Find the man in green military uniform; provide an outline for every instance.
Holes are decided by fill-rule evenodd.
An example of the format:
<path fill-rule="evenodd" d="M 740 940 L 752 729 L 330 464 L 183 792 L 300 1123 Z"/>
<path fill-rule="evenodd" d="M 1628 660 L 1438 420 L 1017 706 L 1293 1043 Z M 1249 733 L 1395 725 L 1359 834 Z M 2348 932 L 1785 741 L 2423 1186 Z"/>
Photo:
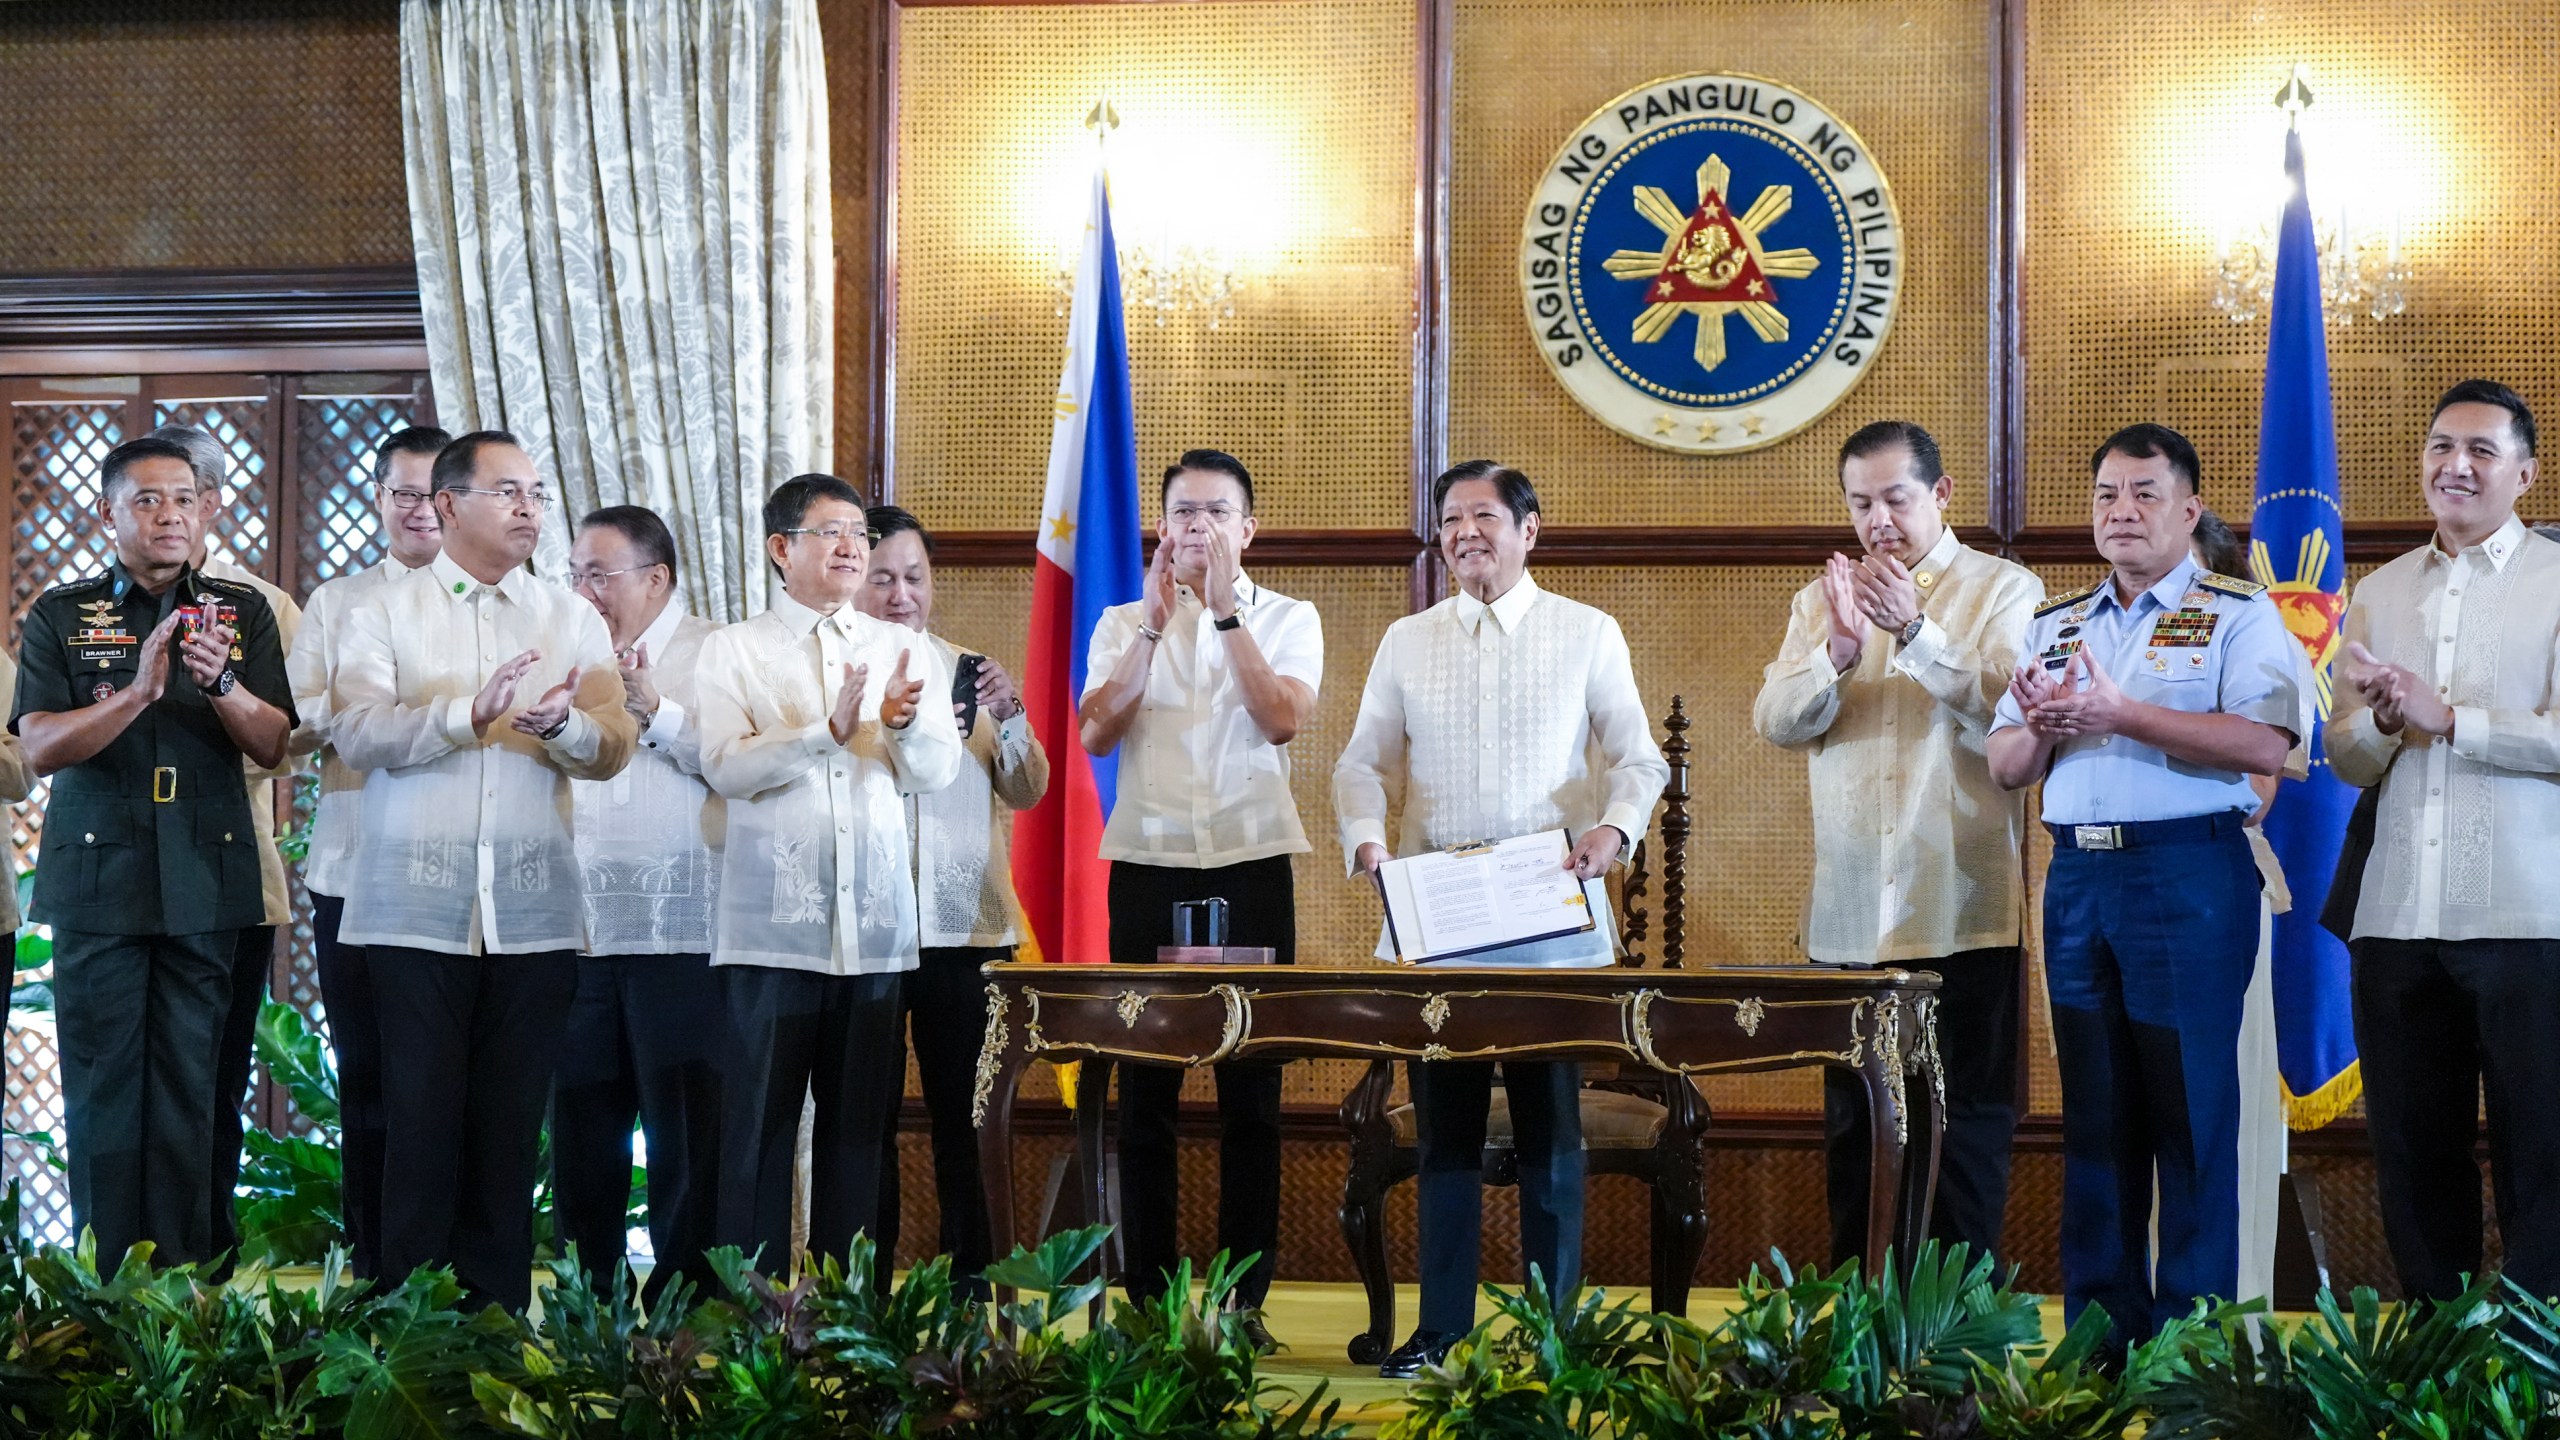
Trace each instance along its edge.
<path fill-rule="evenodd" d="M 262 920 L 260 873 L 242 758 L 267 769 L 280 764 L 295 719 L 274 615 L 252 587 L 201 575 L 187 563 L 215 499 L 201 494 L 183 448 L 148 438 L 116 447 L 100 467 L 102 509 L 116 553 L 106 574 L 49 589 L 27 613 L 12 722 L 35 773 L 52 777 L 31 917 L 53 927 L 56 1002 L 74 1218 L 94 1233 L 104 1264 L 138 1241 L 155 1241 L 161 1263 L 206 1260 L 214 1235 L 207 1189 L 218 1099 L 215 1069 L 237 931 Z"/>

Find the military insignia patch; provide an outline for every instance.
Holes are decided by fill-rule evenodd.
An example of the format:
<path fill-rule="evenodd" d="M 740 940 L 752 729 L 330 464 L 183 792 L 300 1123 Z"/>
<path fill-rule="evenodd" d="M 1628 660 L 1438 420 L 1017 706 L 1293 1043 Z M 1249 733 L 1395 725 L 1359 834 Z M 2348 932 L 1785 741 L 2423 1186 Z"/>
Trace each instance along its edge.
<path fill-rule="evenodd" d="M 1621 95 L 1583 122 L 1551 160 L 1527 210 L 1520 259 L 1524 306 L 1534 336 L 1556 377 L 1583 407 L 1617 432 L 1650 446 L 1691 454 L 1742 452 L 1770 445 L 1806 427 L 1836 404 L 1869 368 L 1892 323 L 1904 272 L 1899 219 L 1890 188 L 1860 138 L 1813 99 L 1775 82 L 1740 74 L 1697 74 L 1657 80 Z"/>

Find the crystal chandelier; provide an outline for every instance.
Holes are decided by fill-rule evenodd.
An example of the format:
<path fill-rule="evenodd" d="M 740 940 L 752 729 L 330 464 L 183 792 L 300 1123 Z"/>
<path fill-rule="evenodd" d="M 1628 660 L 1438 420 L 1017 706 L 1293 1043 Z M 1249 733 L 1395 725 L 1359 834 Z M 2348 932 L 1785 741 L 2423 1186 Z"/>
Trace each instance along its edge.
<path fill-rule="evenodd" d="M 1177 317 L 1194 316 L 1210 332 L 1234 318 L 1240 285 L 1232 263 L 1212 247 L 1183 244 L 1160 254 L 1157 247 L 1141 244 L 1123 249 L 1119 256 L 1124 300 L 1136 313 L 1151 314 L 1157 328 L 1167 328 Z M 1051 275 L 1051 286 L 1056 296 L 1055 314 L 1062 319 L 1067 313 L 1075 282 L 1074 262 L 1062 259 Z"/>
<path fill-rule="evenodd" d="M 1215 331 L 1236 316 L 1235 302 L 1240 288 L 1233 261 L 1212 245 L 1161 243 L 1124 245 L 1118 254 L 1123 302 L 1152 317 L 1157 328 L 1168 328 L 1176 318 L 1195 315 L 1206 330 Z M 1056 317 L 1067 317 L 1075 288 L 1077 255 L 1064 249 L 1051 275 Z M 1120 117 L 1108 97 L 1097 98 L 1084 123 L 1103 144 L 1120 125 Z"/>
<path fill-rule="evenodd" d="M 2411 268 L 2401 251 L 2396 221 L 2387 235 L 2355 232 L 2341 218 L 2314 218 L 2314 233 L 2325 319 L 2332 328 L 2347 328 L 2360 321 L 2381 322 L 2406 311 Z M 2213 267 L 2211 299 L 2215 309 L 2235 324 L 2254 322 L 2268 313 L 2275 277 L 2277 242 L 2276 222 L 2262 221 L 2225 241 Z"/>
<path fill-rule="evenodd" d="M 2400 219 L 2395 211 L 2385 232 L 2355 230 L 2342 206 L 2335 218 L 2314 216 L 2313 229 L 2324 315 L 2330 328 L 2348 328 L 2361 319 L 2377 323 L 2405 312 L 2411 268 L 2402 254 Z M 2279 219 L 2265 216 L 2223 239 L 2211 269 L 2211 302 L 2216 310 L 2235 324 L 2250 323 L 2269 313 L 2277 260 Z M 2298 63 L 2274 103 L 2287 114 L 2289 126 L 2298 126 L 2301 112 L 2312 103 L 2303 66 Z"/>

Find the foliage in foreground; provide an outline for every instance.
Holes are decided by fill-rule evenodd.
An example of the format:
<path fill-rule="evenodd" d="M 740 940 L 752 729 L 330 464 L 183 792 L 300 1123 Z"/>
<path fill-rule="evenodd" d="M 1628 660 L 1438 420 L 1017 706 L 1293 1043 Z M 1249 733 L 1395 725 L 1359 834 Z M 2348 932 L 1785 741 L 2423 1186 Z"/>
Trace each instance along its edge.
<path fill-rule="evenodd" d="M 2267 1322 L 2259 1305 L 2203 1304 L 2126 1357 L 2102 1356 L 2107 1320 L 2093 1309 L 2058 1343 L 2043 1343 L 2035 1296 L 2019 1293 L 1987 1258 L 1932 1243 L 1871 1279 L 1852 1263 L 1829 1275 L 1797 1275 L 1780 1256 L 1744 1280 L 1739 1309 L 1713 1327 L 1641 1312 L 1586 1288 L 1559 1309 L 1537 1284 L 1522 1292 L 1492 1289 L 1498 1311 L 1415 1384 L 1405 1413 L 1380 1432 L 1390 1440 L 1986 1440 L 2560 1440 L 2560 1310 L 2497 1282 L 2484 1282 L 2449 1304 L 2384 1308 L 2370 1289 L 2357 1289 L 2344 1306 L 2324 1292 L 2313 1315 L 2289 1329 Z"/>
<path fill-rule="evenodd" d="M 991 1282 L 1018 1287 L 1023 1298 L 998 1312 L 954 1287 L 947 1260 L 930 1261 L 884 1289 L 868 1239 L 779 1279 L 752 1271 L 734 1250 L 713 1256 L 721 1294 L 699 1301 L 680 1281 L 652 1315 L 640 1312 L 625 1286 L 599 1293 L 572 1262 L 555 1262 L 539 1320 L 489 1308 L 466 1314 L 449 1273 L 423 1270 L 387 1291 L 325 1277 L 315 1288 L 287 1289 L 254 1262 L 228 1286 L 208 1284 L 191 1266 L 155 1270 L 143 1245 L 101 1273 L 93 1249 L 28 1248 L 20 1240 L 15 1186 L 0 1203 L 0 1440 L 183 1436 L 198 1440 L 342 1435 L 362 1440 L 505 1436 L 592 1440 L 608 1437 L 950 1437 L 954 1440 L 1048 1440 L 1052 1437 L 1172 1437 L 1176 1440 L 1338 1440 L 1349 1432 L 1321 1388 L 1301 1399 L 1256 1378 L 1254 1347 L 1224 1302 L 1242 1268 L 1215 1262 L 1196 1302 L 1185 1283 L 1149 1306 L 1116 1305 L 1113 1325 L 1070 1337 L 1064 1323 L 1101 1293 L 1101 1280 L 1074 1278 L 1093 1265 L 1104 1231 L 1066 1232 L 989 1269 Z"/>

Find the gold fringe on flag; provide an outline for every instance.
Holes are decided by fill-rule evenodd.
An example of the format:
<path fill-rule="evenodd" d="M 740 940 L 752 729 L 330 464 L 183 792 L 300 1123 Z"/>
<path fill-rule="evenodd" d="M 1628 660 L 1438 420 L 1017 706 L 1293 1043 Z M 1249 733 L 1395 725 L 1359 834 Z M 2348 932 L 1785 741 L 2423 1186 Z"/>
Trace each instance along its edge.
<path fill-rule="evenodd" d="M 2343 1116 L 2361 1096 L 2360 1062 L 2352 1063 L 2332 1079 L 2309 1094 L 2298 1096 L 2280 1082 L 2287 1126 L 2293 1131 L 2308 1131 L 2320 1128 Z"/>
<path fill-rule="evenodd" d="M 1071 1113 L 1075 1109 L 1081 1061 L 1071 1061 L 1054 1066 L 1062 1100 Z M 1021 936 L 1016 948 L 1016 961 L 1022 963 L 1040 963 L 1046 958 L 1028 925 L 1020 926 Z"/>

